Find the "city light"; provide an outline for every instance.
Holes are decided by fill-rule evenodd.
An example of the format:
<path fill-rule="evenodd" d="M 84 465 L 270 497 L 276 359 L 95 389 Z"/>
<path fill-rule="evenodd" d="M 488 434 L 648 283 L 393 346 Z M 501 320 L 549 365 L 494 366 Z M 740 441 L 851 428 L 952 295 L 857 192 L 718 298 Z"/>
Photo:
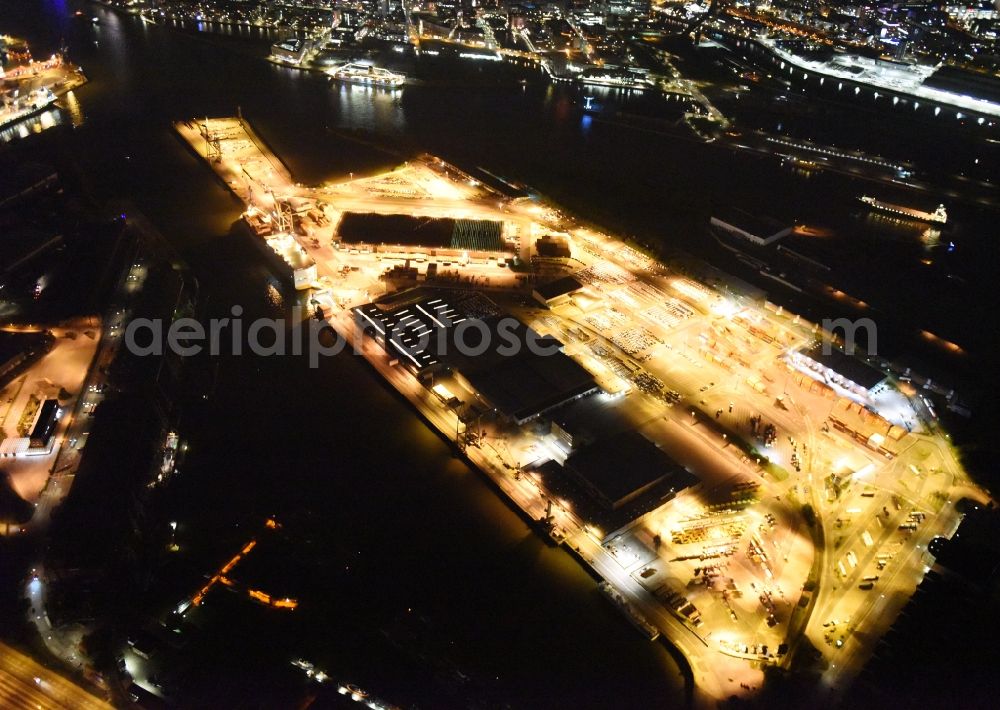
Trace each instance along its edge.
<path fill-rule="evenodd" d="M 8 589 L 19 650 L 0 643 L 0 706 L 81 708 L 330 703 L 388 710 L 431 703 L 623 707 L 913 704 L 987 705 L 997 695 L 989 576 L 1000 562 L 986 417 L 996 398 L 990 346 L 1000 108 L 999 11 L 992 6 L 759 3 L 257 3 L 108 0 L 92 12 L 52 3 L 0 11 L 0 21 L 33 37 L 0 36 L 0 223 L 7 238 L 0 294 L 0 451 L 5 479 L 0 541 L 15 551 Z M 580 677 L 583 657 L 602 679 Z"/>

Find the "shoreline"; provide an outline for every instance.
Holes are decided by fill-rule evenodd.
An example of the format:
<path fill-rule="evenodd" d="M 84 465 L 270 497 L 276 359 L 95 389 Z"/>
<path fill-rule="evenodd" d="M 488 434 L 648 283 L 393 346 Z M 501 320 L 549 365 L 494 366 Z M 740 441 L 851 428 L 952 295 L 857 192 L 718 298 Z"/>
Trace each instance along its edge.
<path fill-rule="evenodd" d="M 55 108 L 64 113 L 67 109 L 62 106 L 60 100 L 69 93 L 86 85 L 89 81 L 79 65 L 65 63 L 66 77 L 45 88 L 52 94 L 52 100 L 31 109 L 21 115 L 4 121 L 0 119 L 0 130 L 8 130 L 48 110 Z M 0 77 L 0 83 L 10 82 L 15 83 L 23 79 L 17 76 L 11 77 Z"/>
<path fill-rule="evenodd" d="M 510 508 L 515 510 L 536 534 L 542 535 L 538 530 L 538 522 L 529 509 L 529 501 L 517 485 L 518 479 L 495 463 L 480 448 L 470 447 L 463 452 L 450 435 L 456 428 L 428 399 L 429 392 L 413 377 L 390 365 L 387 357 L 374 343 L 356 339 L 350 310 L 342 309 L 327 316 L 326 321 L 348 344 L 364 357 L 369 367 L 380 376 L 383 385 L 390 387 L 414 409 L 426 426 L 448 444 L 454 455 L 480 474 Z M 697 676 L 705 677 L 698 667 L 697 655 L 691 646 L 709 648 L 709 642 L 670 611 L 670 633 L 661 635 L 661 640 L 677 663 L 685 680 L 685 694 L 689 707 L 711 707 L 715 698 L 722 697 L 720 688 L 713 694 L 695 680 Z M 590 577 L 617 586 L 606 564 L 618 564 L 591 533 L 582 532 L 585 526 L 581 523 L 577 534 L 557 541 L 550 535 L 543 538 L 546 542 L 562 546 L 584 569 Z M 188 122 L 181 121 L 172 125 L 175 132 L 219 179 L 233 196 L 242 203 L 243 198 L 233 185 L 226 181 L 200 151 L 188 139 L 183 129 Z M 603 569 L 597 559 L 602 554 L 609 557 Z"/>
<path fill-rule="evenodd" d="M 768 654 L 766 645 L 758 652 L 757 641 L 733 645 L 727 632 L 728 626 L 697 627 L 702 623 L 682 614 L 679 607 L 662 601 L 657 592 L 637 578 L 633 557 L 622 558 L 616 541 L 643 534 L 642 521 L 656 511 L 665 516 L 662 505 L 624 523 L 614 522 L 609 533 L 595 528 L 591 521 L 574 512 L 571 505 L 560 499 L 557 491 L 530 476 L 523 476 L 520 464 L 512 466 L 506 457 L 493 446 L 472 443 L 464 447 L 462 459 L 472 465 L 506 495 L 509 504 L 516 505 L 529 520 L 550 521 L 554 529 L 550 537 L 563 544 L 598 577 L 618 591 L 629 602 L 619 609 L 628 621 L 637 617 L 645 620 L 667 637 L 672 647 L 686 659 L 694 682 L 690 694 L 692 707 L 710 707 L 714 702 L 733 695 L 739 696 L 756 690 L 762 682 L 761 670 L 766 665 L 786 666 L 792 660 L 781 652 Z M 778 476 L 768 465 L 769 457 L 751 463 L 752 452 L 747 455 L 746 446 L 756 447 L 750 437 L 742 441 L 737 429 L 728 433 L 717 425 L 695 429 L 696 425 L 712 421 L 708 411 L 721 404 L 715 415 L 716 420 L 722 415 L 727 400 L 732 413 L 733 403 L 728 397 L 741 400 L 741 406 L 756 411 L 773 402 L 766 386 L 756 380 L 757 385 L 737 394 L 739 378 L 732 388 L 718 393 L 702 394 L 716 382 L 707 383 L 696 393 L 692 383 L 679 385 L 692 400 L 680 411 L 663 411 L 659 435 L 661 445 L 684 455 L 685 466 L 699 470 L 697 490 L 716 490 L 741 475 L 764 491 L 760 502 L 782 517 L 789 530 L 797 530 L 799 509 L 802 504 L 797 487 L 806 480 L 800 477 Z M 358 255 L 362 267 L 352 267 L 353 271 L 364 268 L 355 281 L 344 283 L 339 301 L 330 293 L 330 310 L 320 315 L 355 352 L 364 356 L 370 365 L 412 405 L 427 425 L 437 430 L 438 435 L 462 450 L 460 432 L 462 420 L 457 410 L 444 406 L 413 371 L 399 365 L 376 341 L 357 332 L 352 306 L 377 301 L 383 288 L 378 279 L 382 264 L 367 264 L 368 256 Z M 464 183 L 459 178 L 448 197 L 438 197 L 441 202 L 438 208 L 446 213 L 458 204 L 475 204 L 488 214 L 508 214 L 511 221 L 527 220 L 532 226 L 537 219 L 545 229 L 576 230 L 583 266 L 608 264 L 609 268 L 619 269 L 637 279 L 636 283 L 656 290 L 657 279 L 671 272 L 661 263 L 629 245 L 621 236 L 590 232 L 572 219 L 558 205 L 538 199 L 531 205 L 524 205 L 515 200 L 493 207 L 480 204 L 479 190 L 458 189 Z M 857 431 L 867 426 L 860 421 L 848 426 L 843 439 L 830 434 L 830 445 L 817 442 L 817 429 L 823 422 L 822 412 L 827 411 L 826 422 L 832 416 L 833 408 L 838 402 L 842 405 L 835 416 L 846 416 L 852 405 L 852 397 L 834 392 L 834 405 L 828 405 L 825 392 L 816 393 L 800 383 L 796 393 L 815 405 L 811 414 L 820 417 L 814 420 L 807 409 L 780 424 L 794 436 L 788 436 L 795 464 L 795 437 L 807 440 L 810 450 L 828 450 L 829 457 L 846 449 L 863 461 L 871 461 L 872 468 L 891 476 L 894 465 L 886 462 L 908 453 L 918 439 L 924 439 L 925 435 L 919 432 L 903 443 L 902 436 L 910 436 L 909 428 L 887 444 L 892 451 L 858 445 Z M 248 204 L 258 178 L 248 171 L 247 165 L 284 165 L 247 130 L 242 137 L 238 133 L 246 129 L 244 118 L 213 119 L 233 147 L 228 155 L 219 148 L 202 147 L 203 139 L 190 122 L 181 121 L 174 124 L 175 129 L 223 180 L 242 202 Z M 754 348 L 748 336 L 742 336 L 759 360 L 752 365 L 737 356 L 741 376 L 749 377 L 758 374 L 773 384 L 780 375 L 773 367 L 791 369 L 781 354 L 786 350 L 793 352 L 815 339 L 818 327 L 796 317 L 788 323 L 782 309 L 755 300 L 742 305 L 763 329 L 744 323 L 749 332 L 779 350 Z M 378 197 L 366 197 L 364 178 L 358 194 L 354 179 L 344 183 L 306 187 L 294 182 L 293 176 L 280 169 L 278 174 L 269 170 L 265 190 L 288 191 L 287 200 L 297 193 L 301 199 L 326 195 L 332 209 L 341 212 L 348 210 L 375 206 L 375 212 L 389 210 L 419 213 L 431 208 L 424 202 L 407 202 L 413 195 Z M 834 572 L 825 569 L 827 548 L 816 549 L 814 542 L 808 549 L 795 552 L 797 563 L 787 570 L 779 565 L 778 576 L 794 590 L 798 588 L 801 565 L 808 565 L 808 576 L 822 578 L 815 598 L 826 599 L 823 613 L 830 613 L 840 598 L 828 598 L 837 582 L 827 576 Z M 696 283 L 688 282 L 682 272 L 676 272 L 682 283 L 673 287 L 683 292 L 694 288 L 691 304 L 700 313 L 699 318 L 707 318 L 717 325 L 725 316 L 727 305 L 737 309 L 736 303 L 726 302 L 707 307 L 712 293 L 720 294 L 717 286 L 697 275 Z M 462 173 L 432 156 L 425 156 L 418 164 L 392 169 L 387 175 L 403 170 L 416 170 L 421 177 L 413 177 L 415 187 L 427 180 L 448 179 L 451 172 Z M 801 640 L 823 634 L 814 628 L 821 620 L 815 613 L 804 620 L 799 616 L 794 617 L 810 631 L 800 631 L 794 639 L 786 634 L 792 627 L 775 630 L 772 648 L 777 648 L 783 640 L 799 648 Z M 945 443 L 941 442 L 939 453 L 947 487 L 965 480 L 965 475 Z M 748 612 L 747 623 L 755 623 L 753 634 L 759 634 L 762 621 L 751 615 L 768 612 L 768 627 L 792 622 L 792 618 L 777 622 L 774 602 L 762 594 L 760 607 Z M 908 579 L 911 574 L 918 574 L 920 558 L 915 555 L 923 547 L 918 545 L 891 571 L 891 578 Z M 311 244 L 302 245 L 306 250 L 318 253 L 330 275 L 341 258 L 336 255 L 336 244 L 321 246 L 314 236 Z M 863 619 L 871 615 L 877 602 L 870 598 L 855 594 L 850 602 Z M 948 524 L 953 511 L 945 506 L 934 519 L 936 524 L 922 528 L 921 538 L 938 533 L 936 528 Z M 835 671 L 838 684 L 846 688 L 861 665 Z M 877 613 L 872 616 L 872 632 L 881 637 L 884 620 L 892 620 L 894 609 L 886 615 Z M 805 503 L 822 510 L 812 478 L 805 492 Z M 858 635 L 853 653 L 866 658 L 871 651 L 863 636 Z M 720 363 L 721 370 L 734 371 L 737 362 L 726 364 L 730 356 L 720 359 L 702 353 L 710 363 Z M 646 399 L 634 404 L 636 415 L 645 414 Z M 795 615 L 794 596 L 786 600 L 782 591 L 782 617 L 785 604 L 792 604 L 791 613 Z M 719 615 L 719 607 L 704 598 L 699 604 L 713 604 L 709 609 L 712 615 Z M 701 360 L 694 361 L 689 354 L 685 356 L 696 370 L 703 366 Z M 789 562 L 789 548 L 784 548 L 784 561 Z M 768 415 L 780 422 L 786 415 Z M 511 293 L 516 293 L 520 285 L 515 281 Z M 525 434 L 536 445 L 542 441 Z M 715 306 L 720 306 L 723 310 L 713 316 Z M 706 400 L 710 396 L 715 403 L 710 408 Z M 710 640 L 711 634 L 717 630 L 722 632 Z M 823 518 L 820 523 L 827 526 L 830 520 Z M 907 595 L 900 595 L 895 601 L 905 600 Z M 699 611 L 690 600 L 689 605 L 695 612 Z M 721 280 L 722 272 L 712 270 Z M 932 432 L 925 440 L 934 441 Z M 694 403 L 700 397 L 701 409 Z M 690 406 L 691 420 L 686 416 Z M 898 480 L 891 485 L 904 485 Z M 369 292 L 374 284 L 375 295 Z M 682 539 L 677 545 L 688 544 Z M 748 666 L 748 656 L 754 656 Z M 637 302 L 636 308 L 646 307 Z M 768 377 L 768 370 L 776 377 Z M 647 569 L 655 567 L 655 560 Z M 402 293 L 412 292 L 408 287 Z"/>
<path fill-rule="evenodd" d="M 365 361 L 372 372 L 378 374 L 383 384 L 406 402 L 432 432 L 448 445 L 453 455 L 479 474 L 510 510 L 514 511 L 543 542 L 564 549 L 595 582 L 614 583 L 595 566 L 593 558 L 587 556 L 580 547 L 571 543 L 568 539 L 556 540 L 552 534 L 543 536 L 539 528 L 540 521 L 534 518 L 526 508 L 518 504 L 511 481 L 512 477 L 501 470 L 484 455 L 473 459 L 468 449 L 462 450 L 450 435 L 451 427 L 444 426 L 445 422 L 434 420 L 435 410 L 423 399 L 393 383 L 391 373 L 393 368 L 384 357 L 385 362 L 377 361 L 378 351 L 366 346 L 365 340 L 358 341 L 354 338 L 355 330 L 349 318 L 345 322 L 343 317 L 348 311 L 341 312 L 325 320 L 351 347 L 362 353 Z M 685 683 L 684 691 L 688 707 L 696 707 L 694 700 L 698 695 L 700 688 L 694 679 L 691 655 L 674 636 L 661 635 L 657 640 L 664 645 L 677 664 Z M 687 628 L 706 647 L 708 643 L 695 632 Z M 702 698 L 708 707 L 708 698 Z"/>

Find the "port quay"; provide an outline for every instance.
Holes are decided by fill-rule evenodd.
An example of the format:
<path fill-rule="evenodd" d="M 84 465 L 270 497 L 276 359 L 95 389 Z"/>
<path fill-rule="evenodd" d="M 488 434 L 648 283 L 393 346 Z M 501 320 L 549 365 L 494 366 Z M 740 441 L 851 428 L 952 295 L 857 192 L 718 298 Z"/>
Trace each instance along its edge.
<path fill-rule="evenodd" d="M 690 665 L 694 705 L 701 707 L 760 688 L 767 665 L 784 666 L 807 645 L 821 662 L 823 698 L 836 698 L 855 677 L 929 568 L 928 542 L 953 535 L 961 518 L 955 504 L 967 497 L 987 504 L 989 497 L 967 479 L 949 441 L 914 387 L 831 345 L 820 327 L 721 280 L 671 270 L 626 242 L 568 217 L 542 199 L 476 177 L 428 155 L 384 172 L 316 186 L 301 186 L 243 118 L 205 118 L 176 123 L 175 131 L 244 204 L 247 234 L 261 243 L 289 284 L 308 290 L 315 310 L 396 390 L 539 529 L 594 572 L 606 597 L 647 639 L 666 639 Z M 506 364 L 478 371 L 475 363 L 451 359 L 377 336 L 418 327 L 444 313 L 459 320 L 504 314 L 562 346 L 549 363 L 521 359 L 512 377 Z M 416 219 L 429 230 L 446 220 L 452 240 L 433 244 L 383 238 L 392 231 L 363 231 L 373 218 L 385 229 Z M 582 423 L 615 431 L 606 443 L 591 442 Z M 537 393 L 516 381 L 538 382 Z"/>
<path fill-rule="evenodd" d="M 17 88 L 20 94 L 17 98 L 0 105 L 0 130 L 9 129 L 52 106 L 60 98 L 85 84 L 87 80 L 81 68 L 65 61 L 61 56 L 57 54 L 44 61 L 34 61 L 5 72 L 0 69 L 0 85 L 8 84 Z"/>

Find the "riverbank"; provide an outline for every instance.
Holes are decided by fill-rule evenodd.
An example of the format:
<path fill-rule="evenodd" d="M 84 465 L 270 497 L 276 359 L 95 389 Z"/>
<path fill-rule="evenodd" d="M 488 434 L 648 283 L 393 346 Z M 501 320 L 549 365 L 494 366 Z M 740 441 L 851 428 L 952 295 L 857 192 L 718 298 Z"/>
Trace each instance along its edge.
<path fill-rule="evenodd" d="M 562 509 L 558 539 L 571 549 L 575 558 L 587 566 L 593 575 L 624 591 L 630 601 L 640 612 L 656 619 L 659 626 L 670 629 L 670 642 L 691 666 L 696 685 L 687 689 L 687 693 L 698 707 L 708 707 L 716 699 L 739 693 L 742 685 L 759 684 L 761 679 L 742 663 L 735 665 L 721 661 L 713 654 L 711 663 L 704 656 L 705 652 L 712 652 L 706 640 L 691 626 L 662 607 L 627 574 L 618 559 L 601 545 L 608 536 L 598 533 L 570 510 Z M 547 505 L 558 497 L 555 493 L 547 491 L 532 477 L 521 476 L 519 468 L 512 468 L 495 448 L 474 446 L 461 447 L 450 435 L 461 427 L 455 413 L 442 407 L 422 384 L 406 370 L 392 365 L 385 351 L 357 334 L 353 325 L 352 314 L 346 306 L 326 317 L 327 321 L 357 353 L 363 354 L 369 365 L 411 405 L 438 435 L 463 451 L 463 458 L 486 478 L 526 519 L 535 523 L 545 518 Z M 189 122 L 175 124 L 175 129 L 207 163 L 237 197 L 249 205 L 250 181 L 244 189 L 229 164 L 211 159 L 213 154 L 226 154 L 226 147 L 211 148 Z M 260 141 L 253 141 L 256 157 L 251 159 L 245 151 L 234 156 L 256 174 L 256 165 L 276 165 L 281 163 Z M 216 121 L 211 124 L 226 133 L 235 146 L 245 146 L 246 139 L 239 139 L 235 121 Z M 293 185 L 294 178 L 279 171 L 277 178 L 286 191 Z M 722 674 L 741 681 L 723 688 Z M 324 257 L 315 256 L 324 271 Z"/>
<path fill-rule="evenodd" d="M 558 696 L 611 706 L 611 694 L 594 695 L 599 682 L 619 698 L 663 698 L 660 681 L 592 671 L 652 663 L 666 654 L 655 644 L 636 643 L 635 632 L 597 595 L 591 579 L 559 549 L 545 548 L 476 475 L 459 464 L 391 389 L 369 381 L 367 365 L 345 355 L 318 374 L 286 363 L 234 359 L 222 368 L 218 403 L 182 476 L 172 486 L 186 494 L 168 519 L 178 519 L 193 552 L 227 531 L 246 511 L 317 510 L 348 548 L 312 553 L 338 571 L 349 561 L 352 577 L 367 567 L 366 583 L 336 595 L 337 604 L 328 606 L 329 586 L 302 610 L 311 632 L 297 636 L 323 653 L 323 639 L 335 637 L 369 650 L 357 664 L 364 669 L 390 668 L 363 630 L 384 623 L 385 613 L 371 601 L 371 588 L 399 609 L 443 606 L 436 618 L 469 630 L 457 642 L 473 665 L 505 678 L 497 693 L 514 694 L 528 682 L 532 693 L 559 688 Z M 366 159 L 359 146 L 330 139 L 329 127 L 392 139 L 405 134 L 410 141 L 459 165 L 482 165 L 535 186 L 588 214 L 602 211 L 623 221 L 626 231 L 683 247 L 673 196 L 679 171 L 692 193 L 726 193 L 767 209 L 774 194 L 804 204 L 810 197 L 785 188 L 784 176 L 754 161 L 752 179 L 742 179 L 748 159 L 719 153 L 697 158 L 704 148 L 647 133 L 634 135 L 582 120 L 563 90 L 408 91 L 401 96 L 346 90 L 334 93 L 316 77 L 272 68 L 223 51 L 216 42 L 187 42 L 185 34 L 111 20 L 102 23 L 101 48 L 93 46 L 90 25 L 76 27 L 80 58 L 95 79 L 95 88 L 80 97 L 88 124 L 65 137 L 86 144 L 93 180 L 108 190 L 137 195 L 147 213 L 195 263 L 221 317 L 232 303 L 256 304 L 260 312 L 274 316 L 277 299 L 258 256 L 244 242 L 225 237 L 230 222 L 238 217 L 229 197 L 164 128 L 179 117 L 232 114 L 238 104 L 306 183 L 343 179 Z M 360 621 L 348 634 L 323 619 L 339 615 L 331 606 Z M 294 443 L 303 463 L 292 467 L 276 442 Z M 391 582 L 386 577 L 385 550 L 395 550 Z M 462 608 L 461 596 L 474 587 L 476 595 Z M 823 195 L 841 194 L 823 180 Z M 516 618 L 516 642 L 506 633 Z M 255 406 L 246 406 L 251 381 Z M 241 411 L 240 422 L 229 422 L 232 411 Z"/>

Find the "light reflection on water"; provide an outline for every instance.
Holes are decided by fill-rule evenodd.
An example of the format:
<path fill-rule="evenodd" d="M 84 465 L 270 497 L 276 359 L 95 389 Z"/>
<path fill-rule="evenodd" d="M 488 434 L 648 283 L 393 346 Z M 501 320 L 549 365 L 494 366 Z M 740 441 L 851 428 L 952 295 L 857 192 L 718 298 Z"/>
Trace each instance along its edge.
<path fill-rule="evenodd" d="M 284 299 L 280 288 L 280 284 L 274 280 L 268 280 L 265 292 L 265 298 L 268 305 L 273 308 L 276 313 L 284 313 Z"/>
<path fill-rule="evenodd" d="M 921 240 L 924 245 L 925 251 L 930 251 L 939 246 L 940 245 L 941 229 L 934 227 L 927 227 L 921 235 Z"/>
<path fill-rule="evenodd" d="M 0 142 L 4 144 L 36 134 L 65 122 L 63 114 L 56 108 L 51 108 L 0 131 Z"/>
<path fill-rule="evenodd" d="M 72 125 L 76 127 L 83 125 L 85 117 L 80 103 L 74 91 L 70 91 L 61 100 L 65 107 L 66 112 Z"/>
<path fill-rule="evenodd" d="M 401 110 L 402 91 L 337 82 L 331 84 L 331 103 L 337 107 L 344 117 L 346 123 L 353 126 L 365 126 L 378 125 L 380 129 L 395 133 L 402 133 L 406 128 L 405 112 Z"/>
<path fill-rule="evenodd" d="M 925 244 L 937 243 L 941 235 L 941 230 L 912 219 L 872 212 L 868 212 L 864 217 L 863 222 L 868 232 L 876 237 L 895 239 L 911 243 L 918 240 Z"/>
<path fill-rule="evenodd" d="M 216 34 L 227 37 L 235 37 L 254 40 L 265 39 L 273 41 L 291 35 L 295 35 L 297 31 L 286 29 L 278 29 L 251 25 L 244 23 L 228 23 L 209 20 L 197 21 L 191 21 L 174 18 L 166 21 L 166 25 L 175 29 L 184 30 L 192 30 L 202 33 Z"/>

